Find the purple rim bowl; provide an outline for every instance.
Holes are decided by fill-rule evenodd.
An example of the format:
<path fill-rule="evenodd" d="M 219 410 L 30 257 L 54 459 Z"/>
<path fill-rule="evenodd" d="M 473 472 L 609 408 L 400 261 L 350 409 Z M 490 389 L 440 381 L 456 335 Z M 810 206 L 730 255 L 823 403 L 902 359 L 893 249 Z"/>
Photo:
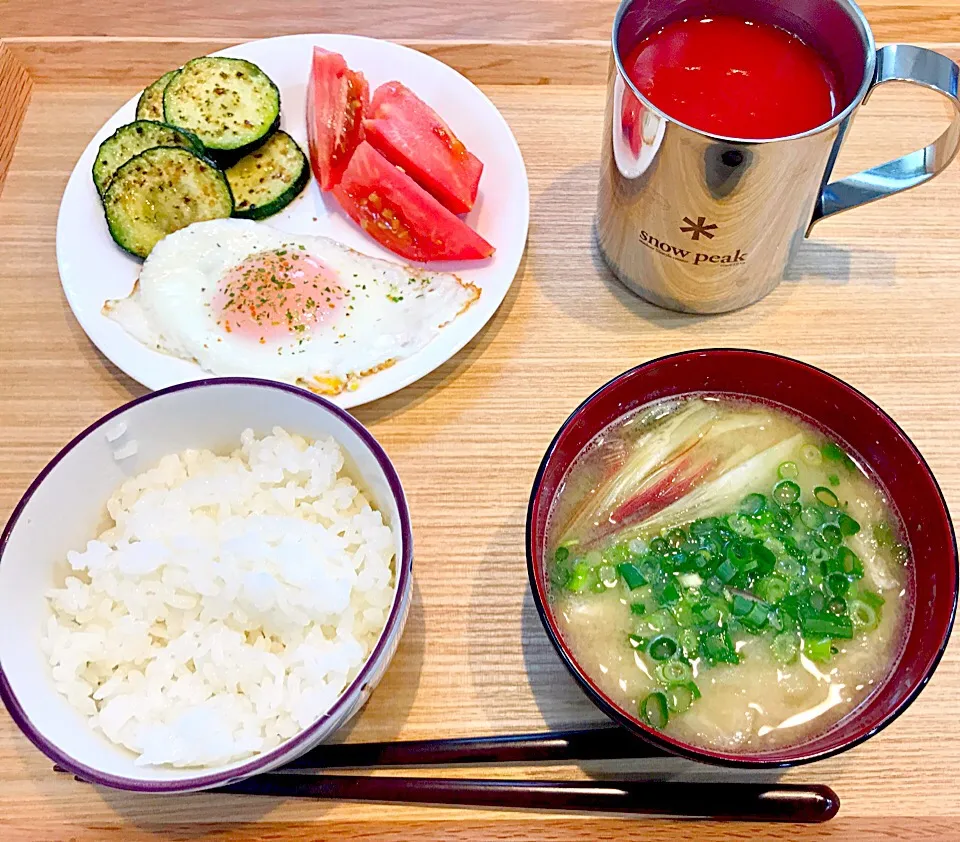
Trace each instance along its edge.
<path fill-rule="evenodd" d="M 23 638 L 39 640 L 40 629 L 10 628 L 14 620 L 0 620 L 0 697 L 22 732 L 52 761 L 85 780 L 119 789 L 150 793 L 188 792 L 224 785 L 279 767 L 327 739 L 360 709 L 384 673 L 397 648 L 409 609 L 412 586 L 413 545 L 409 512 L 400 480 L 386 453 L 365 427 L 332 402 L 299 388 L 270 381 L 239 377 L 210 379 L 171 386 L 136 399 L 102 417 L 67 444 L 36 477 L 15 508 L 0 537 L 0 607 L 5 615 L 18 610 L 18 604 L 33 605 L 29 594 L 13 593 L 16 575 L 10 555 L 23 552 L 22 542 L 33 529 L 56 535 L 58 525 L 74 516 L 64 510 L 45 512 L 38 509 L 59 472 L 70 470 L 98 447 L 120 447 L 139 436 L 149 444 L 151 425 L 165 437 L 164 422 L 175 440 L 190 441 L 198 429 L 223 441 L 223 447 L 239 440 L 239 433 L 247 426 L 262 434 L 279 425 L 307 437 L 328 433 L 334 435 L 356 467 L 365 491 L 375 497 L 373 485 L 390 499 L 375 499 L 379 509 L 397 516 L 390 526 L 399 545 L 395 596 L 383 630 L 361 670 L 322 717 L 274 749 L 234 763 L 208 769 L 160 767 L 133 767 L 134 754 L 114 745 L 88 728 L 82 739 L 98 742 L 97 751 L 118 757 L 107 764 L 95 764 L 66 750 L 48 732 L 53 708 L 63 716 L 76 718 L 72 725 L 86 727 L 83 715 L 73 710 L 55 688 L 39 646 L 23 647 Z M 27 690 L 19 652 L 26 650 L 29 658 L 41 658 L 46 669 L 46 688 Z M 85 503 L 89 485 L 74 488 L 78 508 L 102 511 L 109 493 Z M 101 766 L 128 764 L 132 770 L 144 769 L 152 774 L 118 774 Z M 148 428 L 147 436 L 135 431 L 108 441 L 107 433 L 116 436 L 122 425 Z M 114 489 L 124 477 L 117 466 L 118 476 L 107 476 L 100 484 Z M 299 428 L 282 420 L 283 415 L 310 419 Z M 125 470 L 128 475 L 145 470 L 155 459 Z M 214 446 L 197 442 L 161 452 L 178 452 L 188 447 Z M 86 538 L 93 538 L 98 525 L 94 516 Z M 44 536 L 35 531 L 29 537 L 42 543 Z M 195 424 L 183 429 L 192 412 Z M 39 517 L 45 522 L 35 527 L 32 522 Z M 42 604 L 42 591 L 34 595 Z M 50 576 L 44 586 L 54 586 Z M 210 433 L 219 423 L 221 431 Z M 70 539 L 52 538 L 53 543 Z"/>
<path fill-rule="evenodd" d="M 933 675 L 949 640 L 958 599 L 958 566 L 956 538 L 943 495 L 924 458 L 898 425 L 866 396 L 834 376 L 802 362 L 767 352 L 732 349 L 707 349 L 680 353 L 649 361 L 614 378 L 589 397 L 566 420 L 547 449 L 533 485 L 528 509 L 526 542 L 529 578 L 537 610 L 549 637 L 568 670 L 598 708 L 629 731 L 671 753 L 718 765 L 750 768 L 791 766 L 831 756 L 861 743 L 889 724 L 913 702 Z M 802 742 L 763 752 L 727 752 L 695 746 L 653 729 L 605 694 L 578 662 L 558 626 L 549 602 L 545 547 L 547 515 L 568 467 L 585 446 L 613 420 L 653 400 L 699 392 L 726 394 L 771 403 L 800 416 L 836 438 L 864 461 L 883 485 L 901 517 L 911 551 L 914 573 L 914 617 L 899 659 L 879 689 L 851 713 L 829 729 Z"/>

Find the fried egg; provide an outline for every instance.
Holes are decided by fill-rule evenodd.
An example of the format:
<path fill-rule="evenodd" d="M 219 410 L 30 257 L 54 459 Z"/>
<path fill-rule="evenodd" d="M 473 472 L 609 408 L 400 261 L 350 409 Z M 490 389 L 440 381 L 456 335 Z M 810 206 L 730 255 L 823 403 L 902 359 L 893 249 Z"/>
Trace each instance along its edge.
<path fill-rule="evenodd" d="M 364 255 L 326 237 L 288 234 L 253 221 L 229 219 L 199 222 L 171 234 L 158 243 L 144 263 L 137 283 L 128 298 L 106 301 L 102 311 L 143 344 L 157 351 L 195 362 L 211 374 L 254 376 L 297 384 L 323 394 L 336 394 L 356 387 L 360 378 L 381 370 L 421 350 L 480 297 L 480 289 L 450 273 L 434 272 Z"/>

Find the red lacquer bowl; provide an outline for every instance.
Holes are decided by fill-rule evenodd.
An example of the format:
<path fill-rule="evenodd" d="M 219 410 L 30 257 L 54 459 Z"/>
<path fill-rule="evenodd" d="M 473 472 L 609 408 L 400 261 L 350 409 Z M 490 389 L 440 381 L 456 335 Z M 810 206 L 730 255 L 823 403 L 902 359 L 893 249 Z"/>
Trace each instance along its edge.
<path fill-rule="evenodd" d="M 958 570 L 956 538 L 941 490 L 921 454 L 894 421 L 864 395 L 838 379 L 814 367 L 786 357 L 749 350 L 715 349 L 681 353 L 644 363 L 609 382 L 580 405 L 560 429 L 544 456 L 532 489 L 527 518 L 527 559 L 532 591 L 543 625 L 562 659 L 587 695 L 602 711 L 630 731 L 672 753 L 715 764 L 742 767 L 790 766 L 823 758 L 860 744 L 894 720 L 918 695 L 935 671 L 948 641 L 957 604 Z M 820 736 L 799 745 L 762 753 L 726 753 L 694 747 L 648 727 L 605 695 L 586 673 L 566 645 L 547 599 L 547 573 L 545 565 L 546 519 L 557 489 L 572 461 L 600 430 L 621 415 L 653 400 L 697 392 L 724 393 L 776 403 L 805 417 L 860 456 L 883 484 L 902 517 L 914 564 L 915 596 L 914 617 L 902 657 L 882 687 L 865 704 Z"/>

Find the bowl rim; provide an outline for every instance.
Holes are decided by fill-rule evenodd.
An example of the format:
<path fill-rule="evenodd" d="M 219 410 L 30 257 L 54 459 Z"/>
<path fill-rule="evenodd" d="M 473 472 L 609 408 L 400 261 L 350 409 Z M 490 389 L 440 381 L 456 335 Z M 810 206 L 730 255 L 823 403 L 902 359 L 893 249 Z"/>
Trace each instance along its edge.
<path fill-rule="evenodd" d="M 635 366 L 614 377 L 595 390 L 574 409 L 562 424 L 546 449 L 533 482 L 527 509 L 525 537 L 528 578 L 537 612 L 548 637 L 568 670 L 591 701 L 606 715 L 635 735 L 658 746 L 669 753 L 697 761 L 734 768 L 788 768 L 828 758 L 859 745 L 885 728 L 901 715 L 921 693 L 937 669 L 948 644 L 956 617 L 960 579 L 957 538 L 945 497 L 936 477 L 918 448 L 895 420 L 865 394 L 838 377 L 814 365 L 778 353 L 733 347 L 714 347 L 682 351 L 657 357 Z M 827 379 L 877 411 L 911 449 L 923 471 L 928 475 L 938 495 L 947 526 L 953 558 L 954 584 L 950 595 L 951 607 L 947 630 L 927 669 L 907 695 L 872 728 L 834 746 L 817 751 L 803 752 L 800 745 L 795 758 L 763 760 L 763 755 L 735 754 L 699 748 L 656 731 L 625 713 L 604 694 L 581 668 L 564 642 L 546 606 L 545 595 L 536 569 L 533 542 L 533 511 L 540 497 L 544 474 L 562 436 L 600 394 L 616 387 L 624 380 L 642 370 L 678 359 L 731 353 L 773 358 L 777 363 L 803 367 Z"/>
<path fill-rule="evenodd" d="M 293 751 L 302 747 L 343 710 L 363 687 L 373 668 L 393 644 L 392 638 L 404 613 L 405 595 L 412 581 L 413 541 L 409 509 L 398 474 L 387 454 L 371 432 L 345 410 L 319 395 L 289 384 L 249 377 L 221 377 L 181 383 L 137 397 L 110 411 L 77 434 L 46 464 L 21 497 L 0 535 L 0 564 L 9 540 L 23 511 L 38 488 L 65 457 L 83 440 L 118 416 L 139 405 L 177 392 L 226 386 L 243 386 L 284 391 L 313 403 L 330 413 L 354 432 L 375 458 L 386 479 L 397 506 L 402 550 L 397 566 L 397 580 L 392 606 L 378 639 L 359 672 L 339 695 L 331 707 L 313 723 L 270 751 L 255 755 L 240 765 L 221 771 L 168 780 L 150 780 L 102 772 L 73 758 L 48 739 L 33 723 L 14 692 L 0 662 L 0 696 L 14 721 L 27 738 L 44 754 L 65 770 L 89 782 L 123 790 L 146 793 L 186 792 L 211 788 L 251 776 L 283 759 L 297 756 Z"/>

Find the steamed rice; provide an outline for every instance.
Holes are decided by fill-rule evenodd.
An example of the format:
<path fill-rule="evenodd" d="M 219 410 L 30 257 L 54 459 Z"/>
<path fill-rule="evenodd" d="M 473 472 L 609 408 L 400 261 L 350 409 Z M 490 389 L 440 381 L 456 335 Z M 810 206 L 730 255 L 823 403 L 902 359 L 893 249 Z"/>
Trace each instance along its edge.
<path fill-rule="evenodd" d="M 343 471 L 344 457 L 333 438 L 310 443 L 279 428 L 260 440 L 249 429 L 241 435 L 241 448 L 226 458 L 204 450 L 167 456 L 154 468 L 124 482 L 106 506 L 114 524 L 80 552 L 67 553 L 71 571 L 62 587 L 47 594 L 53 613 L 43 640 L 57 689 L 110 740 L 135 752 L 140 765 L 200 766 L 225 763 L 273 748 L 324 714 L 362 666 L 384 626 L 394 595 L 394 541 L 390 528 Z"/>

